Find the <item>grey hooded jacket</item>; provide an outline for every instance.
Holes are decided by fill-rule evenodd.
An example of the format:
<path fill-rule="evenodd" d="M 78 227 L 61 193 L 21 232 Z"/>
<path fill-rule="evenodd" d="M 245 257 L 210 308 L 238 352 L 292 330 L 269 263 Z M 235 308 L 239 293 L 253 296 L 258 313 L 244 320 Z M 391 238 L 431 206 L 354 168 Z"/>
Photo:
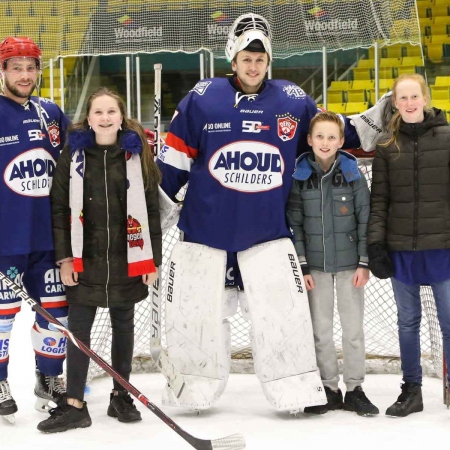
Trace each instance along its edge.
<path fill-rule="evenodd" d="M 315 161 L 313 152 L 304 153 L 298 158 L 293 176 L 294 181 L 287 207 L 288 220 L 294 234 L 294 243 L 305 273 L 310 269 L 333 273 L 355 269 L 359 266 L 367 268 L 367 255 L 366 236 L 370 205 L 370 194 L 365 177 L 358 168 L 356 158 L 345 151 L 338 151 L 336 159 L 329 171 L 325 173 Z M 307 267 L 303 262 L 306 255 Z"/>

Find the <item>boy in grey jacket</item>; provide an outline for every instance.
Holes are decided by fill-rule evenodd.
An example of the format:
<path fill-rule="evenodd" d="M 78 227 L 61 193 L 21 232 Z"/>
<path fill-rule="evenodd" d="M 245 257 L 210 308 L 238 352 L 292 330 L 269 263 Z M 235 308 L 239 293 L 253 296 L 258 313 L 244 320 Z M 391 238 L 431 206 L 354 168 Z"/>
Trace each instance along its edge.
<path fill-rule="evenodd" d="M 369 401 L 361 387 L 365 377 L 365 347 L 363 325 L 364 301 L 364 286 L 369 278 L 366 238 L 366 233 L 370 204 L 370 194 L 365 177 L 358 168 L 356 157 L 340 150 L 344 140 L 344 125 L 339 116 L 329 112 L 316 114 L 311 123 L 307 141 L 314 151 L 305 153 L 298 158 L 293 176 L 294 180 L 287 208 L 288 219 L 294 233 L 296 250 L 301 264 L 309 299 L 314 334 L 317 362 L 327 397 L 327 404 L 305 408 L 304 413 L 323 414 L 329 410 L 342 409 L 354 411 L 360 415 L 376 415 L 380 411 Z M 338 385 L 339 377 L 337 357 L 333 335 L 334 287 L 336 283 L 337 305 L 343 332 L 344 372 L 343 377 L 347 390 L 344 400 Z"/>

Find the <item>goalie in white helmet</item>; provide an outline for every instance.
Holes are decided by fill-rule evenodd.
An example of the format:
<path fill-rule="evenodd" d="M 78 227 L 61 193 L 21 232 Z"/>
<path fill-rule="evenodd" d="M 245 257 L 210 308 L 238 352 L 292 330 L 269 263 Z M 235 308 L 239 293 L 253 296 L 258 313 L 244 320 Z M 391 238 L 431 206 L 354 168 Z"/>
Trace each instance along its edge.
<path fill-rule="evenodd" d="M 169 263 L 170 270 L 166 302 L 166 330 L 169 356 L 183 375 L 185 386 L 178 398 L 167 384 L 163 397 L 163 404 L 198 409 L 208 409 L 221 396 L 226 384 L 230 367 L 230 339 L 228 318 L 236 312 L 236 304 L 231 300 L 238 298 L 252 325 L 252 342 L 256 372 L 268 401 L 279 411 L 297 410 L 308 406 L 324 404 L 326 400 L 316 363 L 307 297 L 285 213 L 296 156 L 309 149 L 307 138 L 309 122 L 318 111 L 316 104 L 300 87 L 286 80 L 264 80 L 272 58 L 271 33 L 269 23 L 260 15 L 249 13 L 239 17 L 231 27 L 225 51 L 234 73 L 230 78 L 201 79 L 178 105 L 170 126 L 165 145 L 159 155 L 158 163 L 163 175 L 162 188 L 173 201 L 181 186 L 189 183 L 178 225 L 184 234 L 184 241 L 176 244 Z M 242 291 L 224 289 L 225 271 L 228 277 L 226 285 L 246 287 L 245 298 Z M 350 139 L 358 141 L 354 128 L 347 129 Z"/>

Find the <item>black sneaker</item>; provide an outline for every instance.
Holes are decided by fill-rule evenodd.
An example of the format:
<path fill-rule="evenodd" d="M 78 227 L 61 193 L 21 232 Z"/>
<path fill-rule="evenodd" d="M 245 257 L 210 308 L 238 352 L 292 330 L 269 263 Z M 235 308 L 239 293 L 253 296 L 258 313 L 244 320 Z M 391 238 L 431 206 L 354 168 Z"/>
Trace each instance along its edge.
<path fill-rule="evenodd" d="M 128 423 L 142 420 L 141 413 L 139 412 L 134 404 L 133 400 L 127 391 L 119 390 L 117 395 L 114 395 L 114 390 L 110 395 L 110 404 L 107 411 L 108 416 L 118 418 L 118 421 Z"/>
<path fill-rule="evenodd" d="M 327 399 L 327 404 L 308 407 L 304 408 L 304 413 L 309 414 L 324 414 L 330 410 L 335 410 L 343 408 L 343 397 L 342 392 L 339 388 L 338 391 L 334 391 L 325 385 L 325 391 Z"/>
<path fill-rule="evenodd" d="M 401 385 L 402 392 L 395 403 L 389 407 L 386 411 L 386 415 L 400 417 L 404 417 L 410 414 L 415 412 L 419 412 L 423 411 L 423 401 L 422 396 L 421 385 L 417 383 L 406 382 Z"/>
<path fill-rule="evenodd" d="M 63 432 L 70 429 L 81 428 L 85 428 L 91 426 L 92 422 L 87 407 L 86 402 L 83 402 L 83 407 L 80 409 L 73 406 L 69 405 L 64 401 L 63 403 L 55 408 L 50 410 L 50 417 L 38 424 L 37 429 L 42 432 L 49 433 Z"/>
<path fill-rule="evenodd" d="M 379 414 L 379 409 L 374 405 L 370 401 L 366 396 L 361 386 L 357 386 L 353 391 L 347 391 L 345 396 L 343 408 L 344 410 L 356 412 L 358 415 L 365 416 L 370 416 L 374 415 Z"/>
<path fill-rule="evenodd" d="M 41 412 L 45 412 L 62 403 L 66 392 L 66 390 L 63 378 L 56 376 L 45 375 L 36 369 L 35 374 L 36 379 L 34 393 L 36 397 L 35 409 Z"/>

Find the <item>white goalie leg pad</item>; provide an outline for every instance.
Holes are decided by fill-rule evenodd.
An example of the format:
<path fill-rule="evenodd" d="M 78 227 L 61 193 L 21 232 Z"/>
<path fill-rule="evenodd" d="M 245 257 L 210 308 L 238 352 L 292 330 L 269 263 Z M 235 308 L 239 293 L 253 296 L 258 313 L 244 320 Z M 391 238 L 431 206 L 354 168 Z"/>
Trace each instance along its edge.
<path fill-rule="evenodd" d="M 185 384 L 177 399 L 171 388 L 167 385 L 163 394 L 163 405 L 181 406 L 193 409 L 206 409 L 212 406 L 222 393 L 226 385 L 230 369 L 230 330 L 228 321 L 224 319 L 225 315 L 224 300 L 224 288 L 226 257 L 226 252 L 195 243 L 178 242 L 173 249 L 169 263 L 166 290 L 166 301 L 165 320 L 168 355 L 183 377 Z"/>
<path fill-rule="evenodd" d="M 313 333 L 307 295 L 299 263 L 292 242 L 288 239 L 281 239 L 255 246 L 238 254 L 238 261 L 244 284 L 252 327 L 252 343 L 255 371 L 261 383 L 267 399 L 279 411 L 292 410 L 326 403 L 326 398 L 316 362 Z"/>

